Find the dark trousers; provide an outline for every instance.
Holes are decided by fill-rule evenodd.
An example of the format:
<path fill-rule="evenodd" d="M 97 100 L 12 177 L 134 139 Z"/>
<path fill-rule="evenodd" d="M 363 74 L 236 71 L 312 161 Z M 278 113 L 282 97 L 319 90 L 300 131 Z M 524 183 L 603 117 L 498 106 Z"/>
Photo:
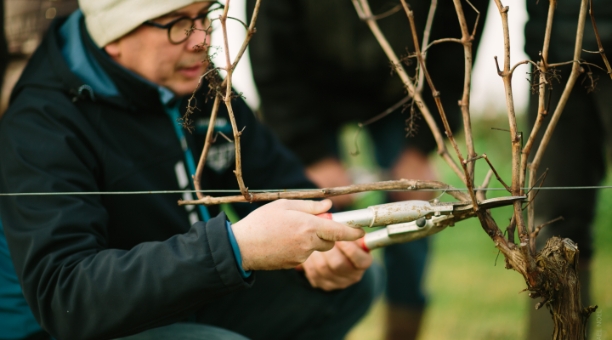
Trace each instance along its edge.
<path fill-rule="evenodd" d="M 366 273 L 361 281 L 343 290 L 328 292 L 312 288 L 301 272 L 293 270 L 257 272 L 254 285 L 249 289 L 221 298 L 210 304 L 196 316 L 198 322 L 223 328 L 240 334 L 252 339 L 315 339 L 319 340 L 332 339 L 343 339 L 351 328 L 365 315 L 375 297 L 382 293 L 384 276 L 379 265 L 373 265 Z"/>

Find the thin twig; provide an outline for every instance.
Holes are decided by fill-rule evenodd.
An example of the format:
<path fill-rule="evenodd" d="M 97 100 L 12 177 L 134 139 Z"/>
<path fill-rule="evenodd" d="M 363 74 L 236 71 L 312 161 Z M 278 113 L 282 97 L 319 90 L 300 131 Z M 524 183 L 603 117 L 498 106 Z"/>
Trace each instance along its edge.
<path fill-rule="evenodd" d="M 423 34 L 422 49 L 423 59 L 427 61 L 427 54 L 426 49 L 428 46 L 432 27 L 435 14 L 437 7 L 437 0 L 431 0 L 430 6 L 425 27 Z M 424 84 L 424 74 L 421 72 L 419 72 L 419 76 L 417 84 L 417 92 L 422 93 L 423 88 Z"/>
<path fill-rule="evenodd" d="M 556 222 L 564 220 L 565 219 L 561 216 L 558 217 L 552 220 L 537 226 L 533 232 L 531 237 L 535 240 L 541 230 L 543 228 L 546 226 Z"/>
<path fill-rule="evenodd" d="M 392 106 L 381 113 L 369 119 L 364 122 L 358 123 L 358 126 L 361 128 L 369 125 L 385 117 L 401 107 L 408 102 L 411 98 L 412 97 L 406 96 Z"/>
<path fill-rule="evenodd" d="M 592 0 L 589 0 L 590 4 L 589 14 L 590 14 L 592 24 L 595 35 L 599 50 L 598 53 L 600 53 L 603 61 L 606 67 L 608 75 L 612 78 L 612 69 L 604 51 L 603 45 L 599 34 L 594 15 L 593 10 L 593 5 Z"/>
<path fill-rule="evenodd" d="M 367 0 L 352 0 L 359 17 L 363 19 L 369 27 L 385 53 L 392 63 L 397 74 L 398 74 L 409 94 L 417 104 L 435 139 L 438 147 L 438 153 L 446 162 L 462 181 L 464 180 L 464 175 L 447 151 L 444 142 L 444 140 L 431 113 L 427 107 L 420 93 L 416 91 L 416 88 L 394 52 L 392 48 L 380 30 L 375 20 L 364 19 L 371 16 L 371 12 Z"/>
<path fill-rule="evenodd" d="M 244 39 L 243 43 L 235 57 L 234 61 L 231 68 L 235 69 L 238 63 L 241 59 L 245 52 L 252 37 L 256 31 L 255 27 L 257 20 L 261 2 L 261 0 L 257 0 L 251 18 L 250 23 L 247 30 L 245 39 Z"/>
<path fill-rule="evenodd" d="M 234 137 L 235 159 L 235 168 L 234 172 L 242 195 L 248 200 L 251 196 L 248 191 L 248 188 L 245 186 L 242 174 L 241 151 L 241 147 L 240 138 L 241 134 L 238 130 L 237 124 L 231 102 L 233 98 L 232 91 L 232 77 L 234 68 L 231 61 L 227 29 L 227 24 L 228 12 L 230 5 L 230 0 L 227 0 L 223 14 L 219 17 L 223 35 L 223 40 L 226 63 L 226 75 L 224 83 L 225 83 L 226 92 L 223 99 L 228 112 L 228 114 L 231 124 Z"/>
<path fill-rule="evenodd" d="M 255 31 L 254 27 L 257 17 L 260 5 L 260 0 L 257 0 L 250 24 L 247 30 L 247 34 L 239 51 L 236 56 L 233 64 L 230 63 L 226 23 L 227 19 L 236 20 L 246 27 L 245 23 L 238 19 L 228 16 L 229 4 L 228 0 L 223 13 L 219 19 L 222 25 L 226 59 L 226 69 L 227 75 L 219 88 L 226 87 L 226 95 L 224 101 L 227 107 L 234 134 L 235 141 L 236 163 L 236 175 L 239 186 L 244 196 L 248 195 L 248 190 L 245 186 L 242 178 L 240 144 L 240 140 L 231 104 L 231 76 L 233 72 L 245 51 L 251 38 Z M 201 179 L 209 150 L 214 140 L 213 135 L 216 118 L 220 104 L 221 94 L 215 90 L 215 100 L 209 121 L 209 125 L 202 153 L 201 153 L 196 172 L 193 176 L 194 186 L 197 191 L 197 195 L 200 199 L 204 198 L 203 194 L 200 192 L 201 188 L 200 177 Z M 208 71 L 200 77 L 198 87 L 204 77 L 210 72 L 220 68 L 215 68 Z M 191 102 L 194 98 L 195 92 L 189 100 L 189 107 L 191 107 Z"/>
<path fill-rule="evenodd" d="M 462 44 L 462 39 L 458 38 L 441 38 L 433 41 L 423 49 L 423 53 L 427 53 L 427 52 L 431 47 L 435 45 L 444 43 L 449 42 L 455 43 Z"/>
<path fill-rule="evenodd" d="M 510 73 L 511 74 L 513 74 L 516 68 L 519 66 L 526 64 L 531 64 L 537 67 L 537 64 L 534 62 L 530 60 L 524 60 L 517 63 L 511 68 Z"/>
<path fill-rule="evenodd" d="M 469 0 L 464 0 L 467 2 L 477 15 L 475 19 L 474 25 L 471 35 L 472 39 L 475 37 L 480 18 L 481 13 L 478 10 Z"/>
<path fill-rule="evenodd" d="M 373 20 L 378 20 L 383 19 L 392 15 L 396 13 L 401 10 L 401 6 L 399 5 L 397 5 L 385 12 L 377 15 L 374 15 L 367 17 L 362 18 L 368 20 L 370 19 Z"/>
<path fill-rule="evenodd" d="M 577 63 L 581 65 L 586 65 L 595 67 L 601 70 L 606 71 L 604 68 L 596 64 L 587 62 L 583 60 L 570 60 L 570 61 L 554 63 L 548 64 L 549 68 L 553 68 L 572 64 Z M 590 51 L 582 50 L 582 52 L 585 52 L 590 53 Z M 595 52 L 598 53 L 600 52 Z"/>
<path fill-rule="evenodd" d="M 481 185 L 477 190 L 476 197 L 477 195 L 477 200 L 482 201 L 486 199 L 486 197 L 487 189 L 489 185 L 493 175 L 493 170 L 491 169 L 490 168 L 485 177 L 482 184 Z"/>
<path fill-rule="evenodd" d="M 536 198 L 539 193 L 539 190 L 536 190 L 536 187 L 541 189 L 546 178 L 547 172 L 548 174 L 548 168 L 537 180 L 534 186 L 529 188 L 528 189 L 528 193 L 532 192 L 533 191 L 535 192 L 533 196 L 531 196 L 530 200 L 529 198 L 525 207 L 525 208 L 529 208 L 530 206 L 534 204 Z M 535 225 L 534 220 L 535 222 L 535 215 L 530 215 L 528 216 L 530 225 Z"/>
<path fill-rule="evenodd" d="M 539 89 L 538 94 L 538 112 L 529 137 L 522 151 L 522 169 L 524 169 L 521 178 L 521 186 L 524 187 L 526 182 L 525 178 L 527 168 L 529 168 L 529 185 L 532 186 L 536 173 L 533 169 L 533 163 L 528 165 L 527 161 L 538 134 L 548 113 L 548 105 L 546 105 L 546 91 L 548 82 L 546 75 L 550 66 L 548 64 L 548 57 L 554 14 L 556 7 L 556 1 L 550 1 L 549 6 L 543 46 L 540 56 L 540 61 L 535 69 L 540 80 L 538 85 Z M 528 229 L 531 234 L 534 230 L 535 212 L 534 205 L 528 205 Z M 535 252 L 535 241 L 530 241 L 531 252 Z M 536 195 L 530 191 L 529 195 L 529 201 L 533 201 Z"/>
<path fill-rule="evenodd" d="M 522 195 L 521 185 L 520 187 L 521 170 L 520 166 L 521 162 L 521 138 L 518 133 L 512 87 L 512 73 L 510 73 L 510 41 L 508 21 L 508 7 L 503 6 L 500 0 L 494 0 L 500 14 L 502 22 L 504 41 L 504 60 L 503 71 L 498 70 L 503 81 L 505 90 L 507 113 L 509 124 L 510 134 L 510 138 L 512 149 L 512 182 L 511 191 L 512 195 Z M 522 211 L 521 202 L 515 202 L 514 207 L 514 214 L 516 217 L 516 222 L 520 241 L 519 244 L 527 244 L 529 235 L 526 231 L 521 211 Z M 527 271 L 535 266 L 535 263 L 529 263 Z M 526 259 L 530 258 L 527 253 L 523 253 Z M 526 251 L 526 248 L 520 247 Z"/>
<path fill-rule="evenodd" d="M 235 142 L 228 137 L 228 136 L 223 133 L 224 132 L 219 131 L 218 134 L 218 135 L 222 137 L 227 141 L 231 143 L 233 143 Z"/>
<path fill-rule="evenodd" d="M 566 104 L 575 83 L 581 71 L 580 63 L 576 62 L 572 64 L 572 69 L 565 87 L 542 139 L 530 167 L 530 177 L 531 179 L 535 178 L 544 152 L 547 147 L 553 132 Z M 581 51 L 587 10 L 587 0 L 582 0 L 581 3 L 578 21 L 574 51 L 573 60 L 580 60 Z"/>
<path fill-rule="evenodd" d="M 178 205 L 193 205 L 197 204 L 212 205 L 227 203 L 269 201 L 279 199 L 318 199 L 331 197 L 368 191 L 408 190 L 434 189 L 443 190 L 448 194 L 460 201 L 470 201 L 469 195 L 447 184 L 435 181 L 426 181 L 401 179 L 401 180 L 388 181 L 360 184 L 356 184 L 348 186 L 331 188 L 324 188 L 319 190 L 299 191 L 290 191 L 263 193 L 251 193 L 248 199 L 241 195 L 218 197 L 207 197 L 197 200 L 179 200 Z"/>
<path fill-rule="evenodd" d="M 357 139 L 359 134 L 364 127 L 369 125 L 387 116 L 395 111 L 401 107 L 408 102 L 411 98 L 410 96 L 406 96 L 398 102 L 392 106 L 381 113 L 363 122 L 357 123 L 358 127 L 353 138 L 355 147 L 355 151 L 351 151 L 350 153 L 353 157 L 360 153 Z"/>
<path fill-rule="evenodd" d="M 542 187 L 549 169 L 546 169 L 542 175 L 537 180 L 533 188 L 529 188 L 528 195 L 528 201 L 527 205 L 528 213 L 528 225 L 531 226 L 529 230 L 532 236 L 535 229 L 535 200 L 540 190 L 534 190 L 535 186 Z M 536 253 L 536 239 L 532 237 L 530 240 L 530 246 L 532 253 Z"/>
<path fill-rule="evenodd" d="M 196 173 L 193 175 L 194 187 L 197 191 L 197 197 L 201 200 L 204 196 L 200 190 L 202 189 L 201 186 L 200 178 L 202 178 L 206 160 L 210 148 L 213 142 L 213 135 L 216 118 L 219 109 L 220 103 L 220 96 L 215 96 L 213 107 L 210 118 L 204 145 L 196 170 Z"/>
<path fill-rule="evenodd" d="M 476 19 L 472 33 L 469 32 L 467 22 L 463 11 L 463 7 L 460 0 L 453 0 L 460 25 L 462 36 L 462 43 L 464 50 L 464 84 L 462 97 L 460 102 L 460 106 L 462 114 L 465 139 L 468 156 L 466 157 L 471 158 L 476 156 L 473 140 L 473 136 L 471 124 L 471 118 L 469 108 L 472 69 L 473 65 L 473 61 L 472 44 L 480 16 L 480 12 L 468 1 L 467 2 L 477 14 Z M 473 187 L 474 175 L 474 164 L 471 162 L 467 164 L 467 171 L 470 175 L 469 181 Z"/>
<path fill-rule="evenodd" d="M 420 49 L 413 12 L 410 9 L 405 0 L 400 0 L 403 6 L 410 23 L 411 31 L 415 49 L 415 53 L 419 62 L 421 71 L 424 75 L 427 82 L 430 88 L 440 116 L 442 120 L 447 136 L 453 147 L 463 169 L 463 180 L 467 187 L 473 203 L 474 205 L 474 210 L 478 210 L 477 200 L 473 188 L 473 172 L 469 171 L 468 163 L 464 161 L 462 154 L 454 137 L 440 99 L 439 92 L 435 87 L 428 71 Z M 471 138 L 471 129 L 468 128 L 467 133 Z M 470 123 L 468 117 L 468 126 Z"/>
<path fill-rule="evenodd" d="M 498 181 L 503 185 L 505 189 L 511 192 L 511 188 L 505 183 L 498 173 L 486 154 L 482 154 L 481 156 L 478 156 L 468 160 L 468 162 L 472 162 L 479 159 L 485 159 L 489 166 L 491 171 L 494 173 Z"/>

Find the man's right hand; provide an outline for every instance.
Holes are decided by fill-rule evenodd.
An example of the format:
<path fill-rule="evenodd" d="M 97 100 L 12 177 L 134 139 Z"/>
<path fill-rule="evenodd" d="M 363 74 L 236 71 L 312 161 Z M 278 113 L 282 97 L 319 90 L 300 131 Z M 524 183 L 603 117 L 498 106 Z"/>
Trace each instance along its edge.
<path fill-rule="evenodd" d="M 244 270 L 269 270 L 294 268 L 305 261 L 313 251 L 327 251 L 334 247 L 335 241 L 350 241 L 358 239 L 364 235 L 364 230 L 348 227 L 334 221 L 313 216 L 328 211 L 332 205 L 330 200 L 317 201 L 297 200 L 276 200 L 257 209 L 240 221 L 232 225 L 232 229 L 240 249 Z"/>

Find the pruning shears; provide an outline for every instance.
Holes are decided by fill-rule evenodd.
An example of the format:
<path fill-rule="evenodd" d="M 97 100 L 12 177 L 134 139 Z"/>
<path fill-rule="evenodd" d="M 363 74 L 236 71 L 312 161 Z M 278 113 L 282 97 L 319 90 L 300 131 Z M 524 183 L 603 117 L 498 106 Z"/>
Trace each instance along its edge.
<path fill-rule="evenodd" d="M 385 227 L 369 233 L 359 240 L 362 248 L 366 251 L 399 243 L 409 242 L 435 234 L 449 226 L 453 226 L 457 222 L 472 217 L 476 215 L 472 202 L 440 202 L 436 200 L 432 202 L 417 200 L 410 200 L 379 205 L 375 205 L 368 208 L 336 213 L 324 213 L 317 216 L 335 221 L 354 228 L 375 227 Z M 479 202 L 478 207 L 485 210 L 498 207 L 511 205 L 516 201 L 523 201 L 527 196 L 508 196 L 489 199 Z"/>

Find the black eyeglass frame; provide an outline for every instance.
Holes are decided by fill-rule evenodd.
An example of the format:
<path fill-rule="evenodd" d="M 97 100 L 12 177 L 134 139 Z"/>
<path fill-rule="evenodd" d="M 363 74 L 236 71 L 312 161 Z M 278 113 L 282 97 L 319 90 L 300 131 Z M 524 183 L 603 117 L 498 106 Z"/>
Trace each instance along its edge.
<path fill-rule="evenodd" d="M 198 15 L 194 17 L 181 16 L 165 24 L 162 24 L 149 20 L 146 21 L 142 24 L 159 28 L 167 30 L 168 40 L 173 44 L 177 45 L 182 43 L 186 41 L 192 33 L 195 26 L 195 23 L 197 20 L 206 18 L 211 12 L 224 8 L 224 5 L 218 2 L 216 2 L 211 5 L 207 11 Z M 173 41 L 171 37 L 171 31 L 173 26 L 180 21 L 186 19 L 190 19 L 191 23 L 190 29 L 185 32 L 185 36 L 182 40 L 178 41 Z"/>

